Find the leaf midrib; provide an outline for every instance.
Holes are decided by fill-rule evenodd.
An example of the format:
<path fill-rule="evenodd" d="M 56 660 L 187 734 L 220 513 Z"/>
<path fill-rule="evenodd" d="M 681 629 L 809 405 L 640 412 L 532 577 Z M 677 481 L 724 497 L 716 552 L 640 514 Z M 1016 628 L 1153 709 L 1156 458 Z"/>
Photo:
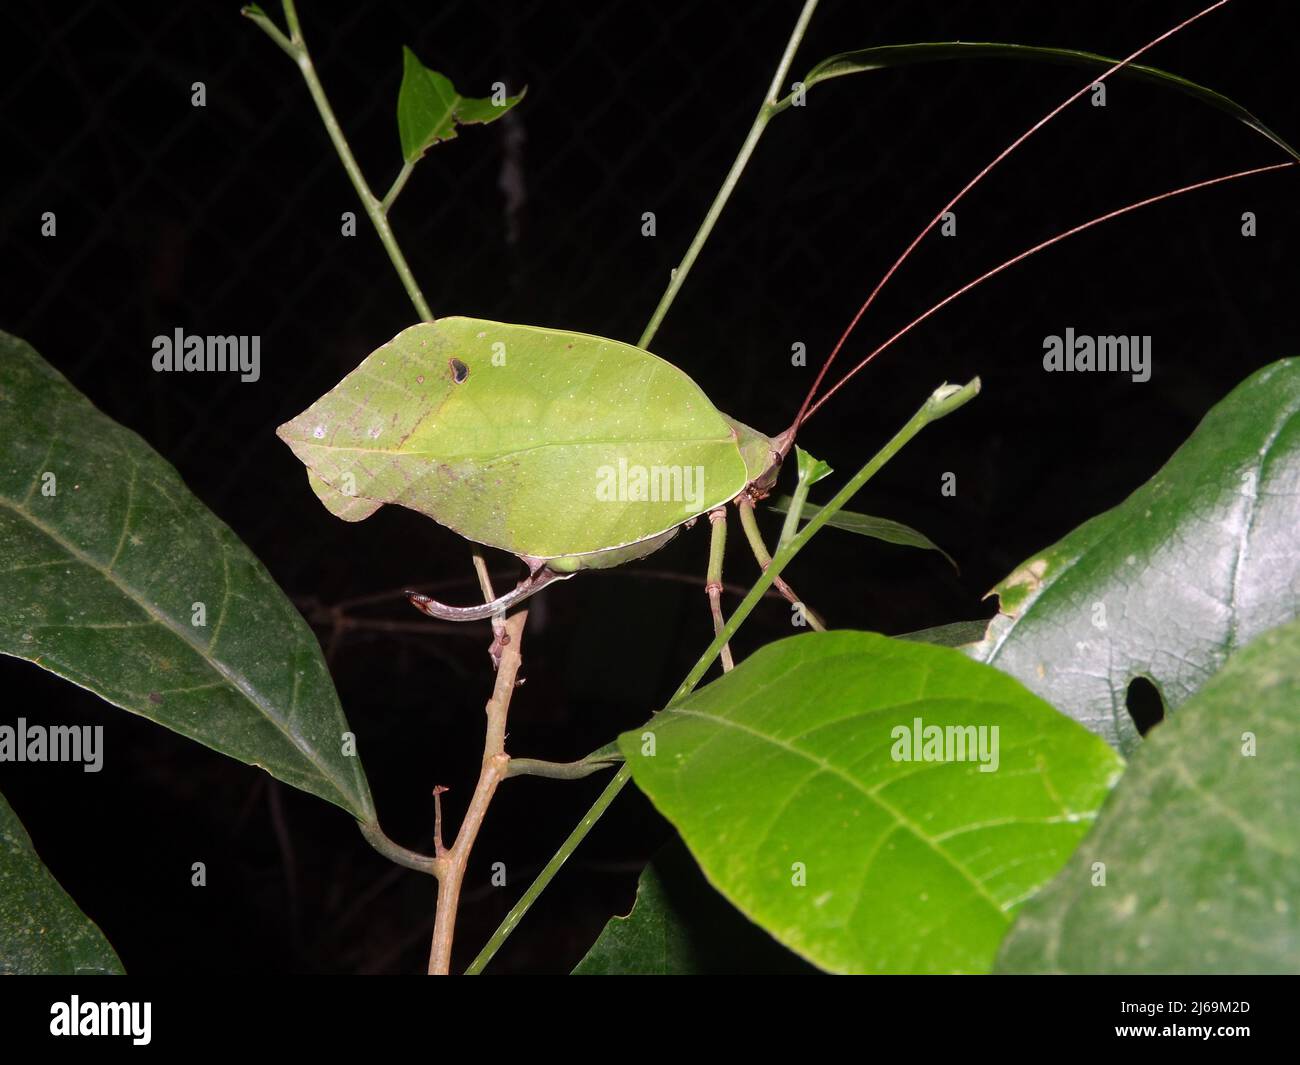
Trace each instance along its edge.
<path fill-rule="evenodd" d="M 897 826 L 905 828 L 952 867 L 993 910 L 1004 923 L 1009 925 L 1012 919 L 978 879 L 962 864 L 895 807 L 867 788 L 853 777 L 824 759 L 813 755 L 782 740 L 730 719 L 678 707 L 665 712 L 700 719 L 734 728 L 788 752 L 843 780 L 892 818 Z"/>
<path fill-rule="evenodd" d="M 156 623 L 161 625 L 197 653 L 206 664 L 236 690 L 301 753 L 326 782 L 330 784 L 353 813 L 353 797 L 327 765 L 321 761 L 317 753 L 290 729 L 287 720 L 277 714 L 271 704 L 263 702 L 256 688 L 242 675 L 208 653 L 208 648 L 198 642 L 176 621 L 164 613 L 152 602 L 96 559 L 81 550 L 21 505 L 0 496 L 0 504 L 19 515 L 74 559 L 98 573 L 143 611 Z"/>

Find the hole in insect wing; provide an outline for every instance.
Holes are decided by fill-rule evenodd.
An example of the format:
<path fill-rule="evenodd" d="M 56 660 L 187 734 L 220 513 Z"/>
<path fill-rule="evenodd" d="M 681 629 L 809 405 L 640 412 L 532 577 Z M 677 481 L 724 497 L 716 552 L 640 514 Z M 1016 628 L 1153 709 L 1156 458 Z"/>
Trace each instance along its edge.
<path fill-rule="evenodd" d="M 469 374 L 469 367 L 462 360 L 453 357 L 449 361 L 449 366 L 452 372 L 453 378 L 456 383 L 463 383 L 467 378 Z"/>
<path fill-rule="evenodd" d="M 1144 736 L 1157 724 L 1165 717 L 1165 706 L 1160 691 L 1151 680 L 1143 676 L 1137 676 L 1132 679 L 1128 686 L 1125 699 L 1126 707 L 1140 734 Z"/>

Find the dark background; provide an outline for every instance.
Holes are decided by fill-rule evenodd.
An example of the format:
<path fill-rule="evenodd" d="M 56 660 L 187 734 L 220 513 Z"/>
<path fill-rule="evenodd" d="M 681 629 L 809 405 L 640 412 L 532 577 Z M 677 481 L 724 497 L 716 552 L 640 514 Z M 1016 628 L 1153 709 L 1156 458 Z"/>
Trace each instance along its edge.
<path fill-rule="evenodd" d="M 334 520 L 309 492 L 302 467 L 272 434 L 415 316 L 330 146 L 298 72 L 233 3 L 7 4 L 2 15 L 0 327 L 26 338 L 109 415 L 143 435 L 252 549 L 318 628 L 390 837 L 429 849 L 434 783 L 448 784 L 447 818 L 454 828 L 476 778 L 489 673 L 486 624 L 448 630 L 416 615 L 393 590 L 433 583 L 454 603 L 476 597 L 467 545 L 433 523 L 390 507 L 360 525 Z M 1253 370 L 1296 350 L 1295 173 L 1277 173 L 1199 193 L 1091 231 L 967 295 L 886 354 L 807 426 L 801 443 L 847 476 L 942 382 L 983 375 L 984 395 L 916 440 L 858 499 L 859 509 L 915 524 L 958 558 L 958 575 L 937 556 L 826 531 L 789 569 L 790 580 L 835 625 L 897 633 L 988 613 L 979 597 L 1021 560 L 1127 495 L 1162 464 L 1213 403 Z M 372 186 L 382 193 L 401 165 L 394 112 L 403 43 L 473 96 L 500 80 L 529 94 L 512 116 L 436 149 L 419 165 L 391 220 L 434 311 L 562 327 L 636 341 L 744 136 L 798 11 L 799 3 L 496 3 L 301 4 L 304 29 L 326 88 Z M 427 958 L 434 884 L 373 854 L 341 811 L 107 704 L 22 661 L 0 660 L 1 716 L 106 726 L 106 769 L 94 776 L 73 765 L 0 765 L 0 783 L 51 868 L 135 971 L 420 972 Z M 1090 77 L 1078 69 L 981 60 L 843 78 L 811 90 L 806 108 L 778 116 L 653 346 L 696 378 L 720 408 L 770 433 L 787 426 L 822 357 L 882 271 L 955 190 L 1026 126 Z M 958 238 L 930 237 L 878 302 L 845 353 L 860 355 L 943 294 L 1012 253 L 1096 214 L 1177 185 L 1285 157 L 1235 120 L 1167 90 L 1113 78 L 1104 110 L 1079 103 L 1025 146 L 958 208 Z M 643 721 L 673 690 L 711 635 L 702 583 L 708 537 L 698 529 L 641 564 L 564 583 L 535 600 L 508 746 L 515 755 L 572 760 Z M 792 71 L 848 48 L 922 40 L 1009 40 L 1125 54 L 1193 12 L 1196 3 L 823 2 Z M 629 787 L 497 957 L 496 971 L 567 972 L 611 914 L 628 910 L 638 871 L 669 829 Z M 1300 55 L 1292 4 L 1238 0 L 1154 51 L 1148 61 L 1219 89 L 1297 142 L 1294 75 Z M 462 905 L 456 965 L 466 964 L 604 784 L 603 776 L 576 783 L 512 779 L 499 793 L 477 847 Z M 180 327 L 191 333 L 262 335 L 262 380 L 153 373 L 151 337 Z M 1081 333 L 1152 335 L 1153 379 L 1042 373 L 1042 338 L 1071 326 Z M 733 645 L 740 655 L 792 631 L 780 600 L 759 609 Z M 755 573 L 734 525 L 728 576 L 746 588 Z M 523 202 L 510 207 L 499 183 L 506 168 L 521 167 Z M 207 862 L 209 887 L 189 887 L 191 862 Z M 339 236 L 342 211 L 359 212 L 357 237 Z M 58 239 L 38 236 L 45 210 L 58 213 Z M 506 862 L 509 887 L 488 885 L 491 862 Z M 793 342 L 808 344 L 809 368 L 789 365 Z M 1259 236 L 1240 236 L 1244 210 L 1257 213 Z M 207 108 L 191 107 L 191 83 L 206 82 Z M 957 497 L 939 495 L 944 471 L 957 474 Z M 639 235 L 646 210 L 657 213 L 658 236 Z M 493 569 L 508 584 L 518 567 L 498 556 Z"/>

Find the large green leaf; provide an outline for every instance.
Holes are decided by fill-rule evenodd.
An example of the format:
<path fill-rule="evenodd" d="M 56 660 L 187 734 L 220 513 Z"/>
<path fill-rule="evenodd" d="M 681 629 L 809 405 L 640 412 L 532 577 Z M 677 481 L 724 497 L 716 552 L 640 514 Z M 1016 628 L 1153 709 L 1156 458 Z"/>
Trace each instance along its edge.
<path fill-rule="evenodd" d="M 921 548 L 938 552 L 956 569 L 957 565 L 951 556 L 922 533 L 902 523 L 856 512 L 840 510 L 827 521 L 828 526 L 897 545 Z M 769 507 L 780 513 L 788 513 L 792 502 L 792 497 L 783 495 L 773 499 Z M 801 509 L 801 520 L 810 519 L 822 510 L 822 506 L 809 502 L 804 502 Z"/>
<path fill-rule="evenodd" d="M 619 740 L 636 782 L 679 831 L 708 878 L 736 907 L 787 946 L 825 969 L 842 972 L 985 972 L 1018 906 L 1062 867 L 1120 772 L 1122 762 L 1109 748 L 1004 674 L 971 661 L 959 651 L 859 632 L 809 633 L 768 645 L 734 670 Z M 922 750 L 920 759 L 905 761 L 904 737 L 936 725 L 970 749 Z M 984 730 L 986 758 L 979 761 L 978 732 Z"/>
<path fill-rule="evenodd" d="M 695 975 L 811 973 L 816 971 L 736 911 L 711 888 L 679 840 L 662 848 L 640 876 L 634 907 L 628 916 L 612 918 L 581 962 L 573 969 L 573 975 Z"/>
<path fill-rule="evenodd" d="M 1085 51 L 1004 43 L 952 41 L 880 46 L 837 54 L 817 64 L 803 79 L 804 88 L 841 76 L 926 62 L 988 58 L 1026 60 L 1099 69 L 1113 67 L 1119 60 Z M 1161 69 L 1140 64 L 1129 64 L 1115 75 L 1147 81 L 1178 91 L 1232 116 L 1267 138 L 1295 158 L 1300 159 L 1300 154 L 1244 107 L 1218 92 Z"/>
<path fill-rule="evenodd" d="M 455 138 L 457 125 L 486 124 L 500 118 L 523 98 L 524 92 L 505 98 L 498 105 L 490 98 L 472 98 L 461 95 L 447 77 L 424 66 L 411 50 L 403 47 L 403 77 L 399 92 L 397 115 L 403 157 L 409 162 L 417 161 L 433 144 Z"/>
<path fill-rule="evenodd" d="M 81 911 L 53 877 L 35 852 L 31 839 L 7 801 L 0 794 L 0 975 L 27 974 L 56 975 L 122 974 L 122 964 L 99 928 Z"/>
<path fill-rule="evenodd" d="M 343 753 L 348 727 L 314 634 L 265 569 L 232 532 L 190 493 L 175 470 L 136 435 L 103 415 L 23 340 L 0 334 L 0 653 L 27 659 L 123 707 L 226 754 L 263 768 L 285 782 L 325 798 L 366 821 L 374 821 L 373 802 L 358 758 Z"/>
<path fill-rule="evenodd" d="M 1300 973 L 1300 621 L 1262 635 L 1234 657 L 1175 717 L 1151 731 L 1090 833 L 1059 877 L 1025 907 L 999 952 L 999 969 L 1017 972 L 1123 973 Z"/>
<path fill-rule="evenodd" d="M 1002 603 L 985 639 L 967 649 L 972 656 L 1003 669 L 1123 751 L 1133 749 L 1140 737 L 1124 702 L 1129 684 L 1138 676 L 1154 682 L 1170 710 L 1182 705 L 1244 643 L 1300 614 L 1300 360 L 1286 359 L 1256 372 L 1209 412 L 1199 427 L 1151 480 L 1118 506 L 1079 527 L 1054 546 L 1028 560 L 994 589 Z"/>

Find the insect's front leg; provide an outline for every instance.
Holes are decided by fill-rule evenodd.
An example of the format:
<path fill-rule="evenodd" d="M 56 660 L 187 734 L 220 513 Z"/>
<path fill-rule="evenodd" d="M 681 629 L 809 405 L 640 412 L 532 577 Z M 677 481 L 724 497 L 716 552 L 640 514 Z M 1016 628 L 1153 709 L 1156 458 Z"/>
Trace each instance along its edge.
<path fill-rule="evenodd" d="M 740 514 L 741 524 L 752 551 L 762 570 L 766 572 L 772 560 L 763 541 L 754 513 L 753 502 L 743 493 L 736 501 Z M 826 626 L 820 617 L 801 600 L 790 585 L 778 576 L 774 581 L 776 588 L 787 600 L 799 610 L 804 620 L 816 631 L 826 631 Z"/>
<path fill-rule="evenodd" d="M 714 626 L 715 636 L 721 635 L 724 626 L 720 603 L 722 588 L 722 571 L 726 532 L 726 509 L 724 505 L 709 512 L 708 516 L 711 524 L 710 548 L 705 590 L 708 597 Z M 734 664 L 728 643 L 721 648 L 721 661 L 724 672 L 728 672 L 733 668 Z"/>

